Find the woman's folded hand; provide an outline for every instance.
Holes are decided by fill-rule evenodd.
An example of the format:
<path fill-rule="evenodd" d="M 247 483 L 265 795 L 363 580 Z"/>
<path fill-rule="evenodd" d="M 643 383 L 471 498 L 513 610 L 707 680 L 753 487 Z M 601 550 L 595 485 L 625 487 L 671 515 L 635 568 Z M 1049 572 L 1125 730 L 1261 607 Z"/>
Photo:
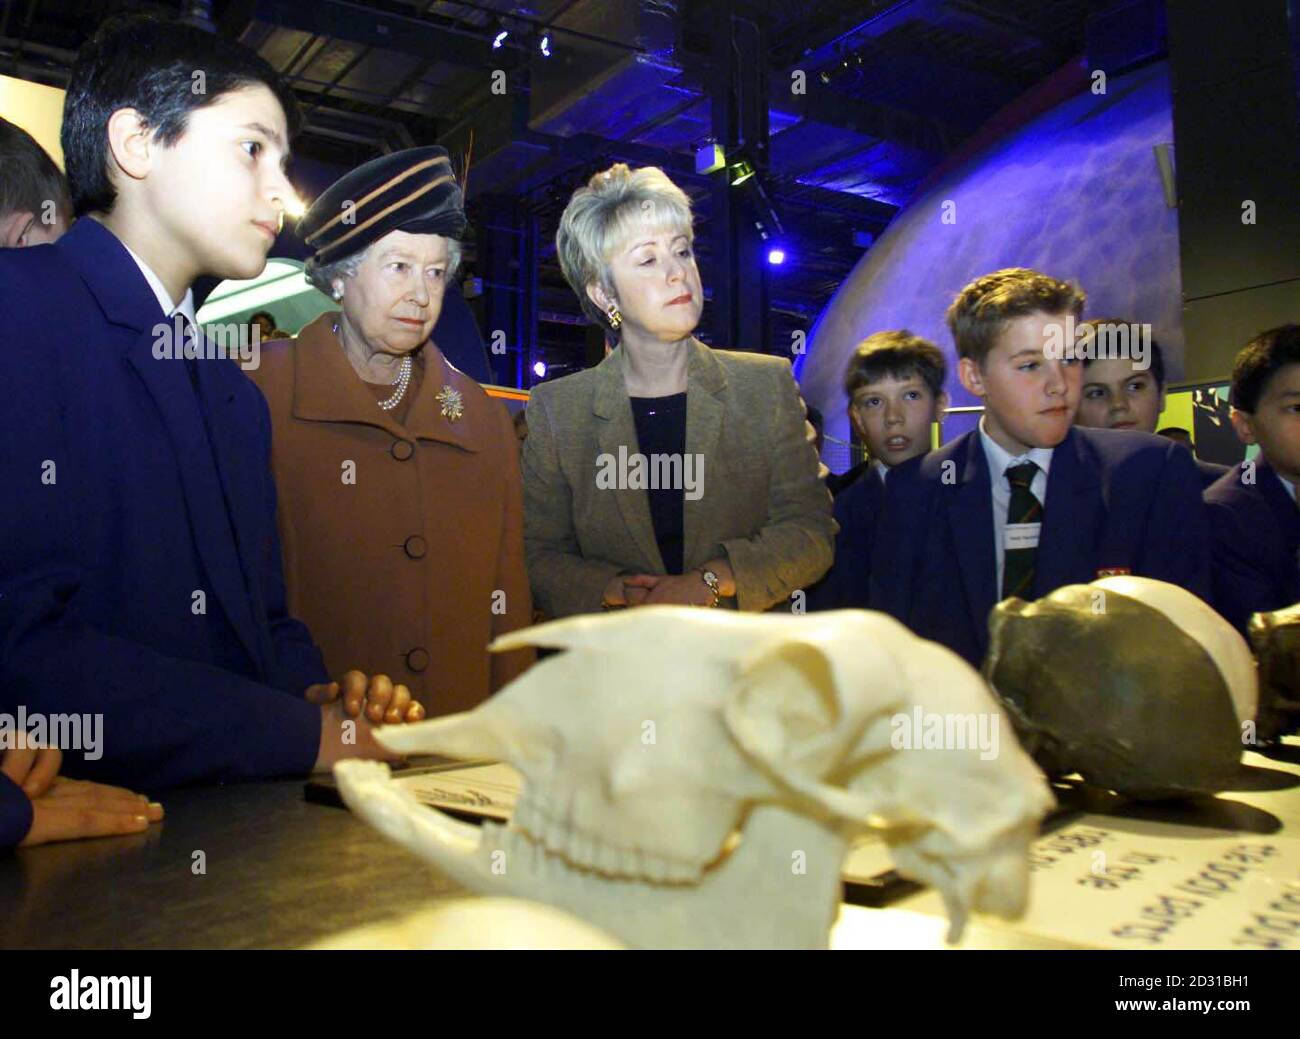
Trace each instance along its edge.
<path fill-rule="evenodd" d="M 329 704 L 341 698 L 344 712 L 353 719 L 362 715 L 375 724 L 397 724 L 421 721 L 425 718 L 425 710 L 422 704 L 412 698 L 410 691 L 405 685 L 393 683 L 387 675 L 379 674 L 367 677 L 362 671 L 350 670 L 336 681 L 308 686 L 304 695 L 309 702 L 316 704 Z"/>

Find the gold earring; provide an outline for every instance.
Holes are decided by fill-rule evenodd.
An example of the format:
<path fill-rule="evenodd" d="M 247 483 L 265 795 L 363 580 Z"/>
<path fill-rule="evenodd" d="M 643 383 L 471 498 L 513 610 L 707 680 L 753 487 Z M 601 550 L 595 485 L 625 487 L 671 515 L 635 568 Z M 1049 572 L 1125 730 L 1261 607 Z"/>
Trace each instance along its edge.
<path fill-rule="evenodd" d="M 616 304 L 611 304 L 607 314 L 608 319 L 611 327 L 615 329 L 619 328 L 622 322 L 622 315 Z"/>

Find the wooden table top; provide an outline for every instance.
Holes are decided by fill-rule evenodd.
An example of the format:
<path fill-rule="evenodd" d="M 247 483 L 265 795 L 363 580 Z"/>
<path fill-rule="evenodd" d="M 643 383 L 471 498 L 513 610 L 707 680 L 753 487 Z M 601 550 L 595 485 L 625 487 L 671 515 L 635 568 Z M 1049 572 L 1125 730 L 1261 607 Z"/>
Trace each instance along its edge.
<path fill-rule="evenodd" d="M 24 848 L 0 860 L 0 948 L 125 949 L 212 949 L 297 948 L 347 929 L 396 917 L 436 899 L 462 897 L 465 893 L 405 850 L 387 841 L 344 809 L 306 801 L 301 779 L 173 791 L 164 798 L 166 821 L 142 835 Z M 1250 753 L 1237 789 L 1189 803 L 1128 807 L 1111 795 L 1093 792 L 1086 811 L 1204 827 L 1208 838 L 1231 832 L 1300 836 L 1300 742 L 1292 738 L 1266 756 Z M 1058 944 L 976 927 L 963 947 L 1043 947 Z M 897 903 L 899 914 L 924 913 L 932 892 Z M 942 947 L 940 925 L 926 923 L 929 947 Z M 896 909 L 856 911 L 888 915 Z M 201 857 L 207 872 L 195 872 Z"/>

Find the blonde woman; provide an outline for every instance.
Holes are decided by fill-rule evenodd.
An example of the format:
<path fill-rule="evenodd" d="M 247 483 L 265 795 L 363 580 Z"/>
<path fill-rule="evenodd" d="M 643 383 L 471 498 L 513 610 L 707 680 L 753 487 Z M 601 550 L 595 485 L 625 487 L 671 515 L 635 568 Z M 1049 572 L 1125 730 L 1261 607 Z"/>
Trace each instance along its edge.
<path fill-rule="evenodd" d="M 835 525 L 814 449 L 805 438 L 804 414 L 789 362 L 775 357 L 713 349 L 693 337 L 702 313 L 703 291 L 694 256 L 690 199 L 661 170 L 614 165 L 574 194 L 562 217 L 556 241 L 561 266 L 586 315 L 601 327 L 615 347 L 597 367 L 534 388 L 527 410 L 529 435 L 524 447 L 525 548 L 534 600 L 551 617 L 645 604 L 666 603 L 768 610 L 817 580 L 830 566 Z"/>

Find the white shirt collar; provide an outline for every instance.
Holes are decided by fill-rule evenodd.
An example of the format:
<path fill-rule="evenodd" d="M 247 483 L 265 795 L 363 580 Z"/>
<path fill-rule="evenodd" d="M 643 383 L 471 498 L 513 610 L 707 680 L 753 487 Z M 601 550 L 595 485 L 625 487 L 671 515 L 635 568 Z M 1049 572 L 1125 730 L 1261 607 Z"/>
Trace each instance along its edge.
<path fill-rule="evenodd" d="M 885 463 L 879 459 L 874 459 L 872 465 L 875 475 L 883 482 L 885 482 L 892 467 Z"/>
<path fill-rule="evenodd" d="M 1293 501 L 1296 501 L 1296 485 L 1282 476 L 1275 469 L 1274 472 Z"/>
<path fill-rule="evenodd" d="M 198 326 L 195 312 L 192 289 L 187 289 L 185 296 L 178 306 L 173 302 L 166 288 L 156 274 L 143 259 L 126 245 L 122 243 L 138 266 L 154 294 L 165 316 L 171 318 L 177 311 L 184 315 L 197 330 Z"/>
<path fill-rule="evenodd" d="M 1044 475 L 1048 474 L 1054 449 L 1050 448 L 1031 448 L 1028 452 L 1014 456 L 995 441 L 988 434 L 985 427 L 985 418 L 981 417 L 978 429 L 989 467 L 991 481 L 997 481 L 1003 477 L 1008 467 L 1030 460 L 1037 465 Z"/>

